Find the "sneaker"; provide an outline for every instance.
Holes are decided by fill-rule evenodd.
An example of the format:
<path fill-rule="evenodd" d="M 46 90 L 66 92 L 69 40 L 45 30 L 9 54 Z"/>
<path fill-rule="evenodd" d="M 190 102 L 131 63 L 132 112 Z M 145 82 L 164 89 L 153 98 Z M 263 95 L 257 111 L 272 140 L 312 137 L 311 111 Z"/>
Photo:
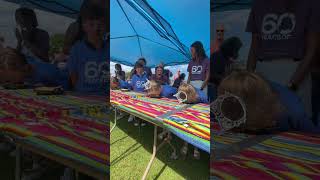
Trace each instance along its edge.
<path fill-rule="evenodd" d="M 142 127 L 146 126 L 146 123 L 142 122 L 141 125 Z"/>
<path fill-rule="evenodd" d="M 139 126 L 139 122 L 134 122 L 134 126 L 137 126 L 135 127 Z"/>
<path fill-rule="evenodd" d="M 130 115 L 128 119 L 128 122 L 132 122 L 134 120 L 134 116 Z"/>

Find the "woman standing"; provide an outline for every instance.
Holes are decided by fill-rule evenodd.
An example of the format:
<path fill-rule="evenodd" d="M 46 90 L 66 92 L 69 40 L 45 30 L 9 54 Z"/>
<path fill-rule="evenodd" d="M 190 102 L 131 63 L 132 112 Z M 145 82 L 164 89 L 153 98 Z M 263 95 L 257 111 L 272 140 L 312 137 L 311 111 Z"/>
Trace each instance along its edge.
<path fill-rule="evenodd" d="M 192 58 L 189 63 L 188 66 L 188 72 L 189 74 L 188 78 L 187 83 L 192 85 L 197 88 L 203 91 L 207 94 L 207 85 L 209 80 L 210 72 L 210 65 L 209 60 L 207 56 L 203 47 L 202 43 L 198 41 L 195 41 L 191 46 L 191 52 Z"/>
<path fill-rule="evenodd" d="M 255 71 L 266 79 L 286 86 L 300 97 L 303 102 L 309 116 L 311 116 L 311 89 L 310 64 L 314 59 L 317 45 L 319 47 L 319 34 L 320 30 L 319 15 L 319 10 L 320 4 L 318 0 L 301 1 L 297 0 L 272 0 L 268 1 L 260 0 L 255 0 L 249 18 L 247 26 L 247 31 L 252 33 L 252 39 L 247 66 L 249 71 Z"/>

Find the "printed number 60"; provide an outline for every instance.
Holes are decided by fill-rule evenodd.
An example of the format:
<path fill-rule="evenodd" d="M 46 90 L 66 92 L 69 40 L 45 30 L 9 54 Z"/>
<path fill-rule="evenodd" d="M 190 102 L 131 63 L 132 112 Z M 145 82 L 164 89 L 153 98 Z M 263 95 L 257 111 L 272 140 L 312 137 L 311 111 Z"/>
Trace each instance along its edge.
<path fill-rule="evenodd" d="M 276 14 L 269 14 L 265 16 L 263 20 L 262 31 L 265 34 L 271 34 L 277 31 L 278 30 L 281 30 L 278 32 L 283 35 L 291 33 L 294 29 L 296 24 L 296 22 L 294 14 L 290 13 L 285 13 L 279 16 Z M 292 27 L 287 29 L 280 29 L 280 27 L 285 19 L 289 18 L 292 23 Z"/>

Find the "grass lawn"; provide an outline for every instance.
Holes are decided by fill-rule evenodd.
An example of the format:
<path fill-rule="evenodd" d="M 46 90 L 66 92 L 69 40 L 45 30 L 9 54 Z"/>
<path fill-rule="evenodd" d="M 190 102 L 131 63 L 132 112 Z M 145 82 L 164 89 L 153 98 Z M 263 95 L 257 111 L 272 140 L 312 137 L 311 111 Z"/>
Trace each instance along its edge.
<path fill-rule="evenodd" d="M 141 178 L 150 159 L 152 153 L 153 137 L 154 126 L 150 124 L 141 128 L 141 132 L 139 136 L 139 128 L 134 126 L 133 123 L 127 123 L 127 117 L 117 121 L 117 126 L 113 131 L 111 135 L 110 146 L 111 144 L 111 179 L 139 179 Z M 189 154 L 185 161 L 181 159 L 175 160 L 169 159 L 172 151 L 169 147 L 169 145 L 165 145 L 158 152 L 150 170 L 147 179 L 186 179 L 205 180 L 209 179 L 209 167 L 210 155 L 201 151 L 201 160 L 193 160 L 193 147 L 189 145 Z M 175 136 L 172 143 L 177 149 L 179 154 L 183 141 L 176 137 Z M 111 127 L 112 127 L 113 117 L 111 117 Z"/>

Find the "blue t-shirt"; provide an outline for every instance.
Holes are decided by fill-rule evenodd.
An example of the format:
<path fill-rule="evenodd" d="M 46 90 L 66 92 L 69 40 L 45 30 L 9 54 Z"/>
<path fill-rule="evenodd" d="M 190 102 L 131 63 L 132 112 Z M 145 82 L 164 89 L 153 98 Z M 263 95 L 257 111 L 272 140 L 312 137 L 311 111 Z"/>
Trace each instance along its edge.
<path fill-rule="evenodd" d="M 109 66 L 108 68 L 109 48 L 107 42 L 104 41 L 103 48 L 99 49 L 94 49 L 96 48 L 90 46 L 85 40 L 81 40 L 76 43 L 72 48 L 70 58 L 67 63 L 67 67 L 69 74 L 73 73 L 77 74 L 78 79 L 74 88 L 78 92 L 104 92 L 108 86 L 108 81 Z"/>
<path fill-rule="evenodd" d="M 160 94 L 161 97 L 172 98 L 174 94 L 175 95 L 176 94 L 178 89 L 169 85 L 162 85 L 162 90 Z"/>
<path fill-rule="evenodd" d="M 147 80 L 147 76 L 145 73 L 140 76 L 136 74 L 134 74 L 131 80 L 131 86 L 133 90 L 133 91 L 140 92 L 144 92 L 145 88 L 144 84 L 146 83 L 148 79 Z"/>
<path fill-rule="evenodd" d="M 315 127 L 312 122 L 308 117 L 306 113 L 303 105 L 301 101 L 297 95 L 285 87 L 279 84 L 275 83 L 271 83 L 271 86 L 276 93 L 277 93 L 281 103 L 285 108 L 285 112 L 281 115 L 280 121 L 278 123 L 280 130 L 285 131 L 291 130 L 302 131 L 313 133 L 320 133 L 320 127 Z"/>
<path fill-rule="evenodd" d="M 42 60 L 32 57 L 27 57 L 26 59 L 29 65 L 31 65 L 33 70 L 32 71 L 32 75 L 27 80 L 28 83 L 33 84 L 42 84 L 45 86 L 61 86 L 65 89 L 69 88 L 68 87 L 68 74 L 66 70 L 62 70 L 53 64 L 47 63 L 42 61 Z"/>
<path fill-rule="evenodd" d="M 206 94 L 204 94 L 206 93 L 197 88 L 194 89 L 196 90 L 198 97 L 198 103 L 208 103 L 208 98 Z"/>

